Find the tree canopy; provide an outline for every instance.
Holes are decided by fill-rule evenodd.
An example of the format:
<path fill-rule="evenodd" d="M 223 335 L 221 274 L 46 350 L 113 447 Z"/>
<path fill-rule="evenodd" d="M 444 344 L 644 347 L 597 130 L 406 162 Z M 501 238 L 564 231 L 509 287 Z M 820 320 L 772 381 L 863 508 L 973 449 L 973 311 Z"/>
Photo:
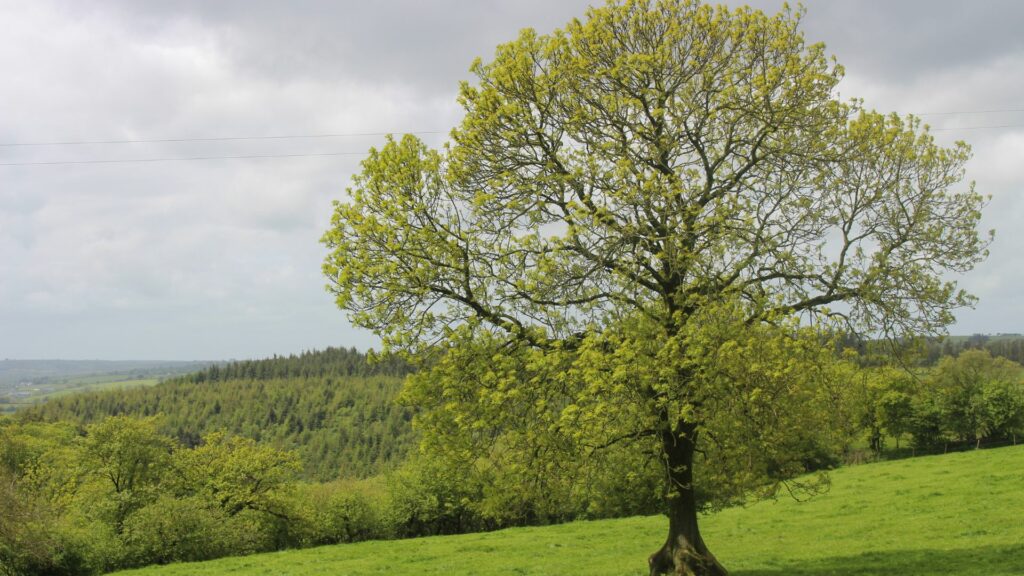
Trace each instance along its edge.
<path fill-rule="evenodd" d="M 744 487 L 801 472 L 792 460 L 812 440 L 791 434 L 828 411 L 813 409 L 844 376 L 822 332 L 842 330 L 894 337 L 941 332 L 971 299 L 949 276 L 969 270 L 985 256 L 988 238 L 977 231 L 984 198 L 962 182 L 967 145 L 938 146 L 918 119 L 877 113 L 836 95 L 843 72 L 819 44 L 807 44 L 799 30 L 801 13 L 786 9 L 772 16 L 746 7 L 732 10 L 689 0 L 611 1 L 547 36 L 525 29 L 516 40 L 499 46 L 492 60 L 473 63 L 474 81 L 461 84 L 459 101 L 466 113 L 447 145 L 433 150 L 409 134 L 370 152 L 323 240 L 330 251 L 323 266 L 332 291 L 355 325 L 375 330 L 388 348 L 446 356 L 414 380 L 410 394 L 432 408 L 421 420 L 438 433 L 473 439 L 518 462 L 545 454 L 625 444 L 652 455 L 666 470 L 665 500 L 670 522 L 669 540 L 650 560 L 652 573 L 724 574 L 697 531 L 694 459 L 750 476 Z"/>

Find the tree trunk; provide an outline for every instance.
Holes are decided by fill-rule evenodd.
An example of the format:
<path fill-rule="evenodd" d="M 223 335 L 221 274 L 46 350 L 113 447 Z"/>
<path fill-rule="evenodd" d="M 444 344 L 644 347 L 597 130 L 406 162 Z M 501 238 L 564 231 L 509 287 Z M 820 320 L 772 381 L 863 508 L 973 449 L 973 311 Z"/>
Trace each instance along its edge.
<path fill-rule="evenodd" d="M 872 428 L 870 436 L 869 443 L 870 448 L 877 456 L 881 455 L 883 444 L 883 438 L 880 429 Z"/>
<path fill-rule="evenodd" d="M 667 458 L 670 495 L 668 501 L 669 533 L 665 544 L 649 558 L 650 575 L 695 576 L 728 576 L 727 572 L 708 549 L 699 531 L 693 480 L 693 466 L 696 438 L 696 427 L 682 422 L 674 431 L 665 431 L 662 436 L 663 448 Z"/>

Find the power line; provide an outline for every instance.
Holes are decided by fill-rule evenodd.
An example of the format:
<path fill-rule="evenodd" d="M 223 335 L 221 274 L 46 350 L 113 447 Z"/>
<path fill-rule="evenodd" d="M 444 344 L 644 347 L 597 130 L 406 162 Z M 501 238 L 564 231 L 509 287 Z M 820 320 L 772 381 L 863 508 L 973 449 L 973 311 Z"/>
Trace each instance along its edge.
<path fill-rule="evenodd" d="M 151 143 L 172 143 L 271 140 L 302 139 L 318 139 L 352 137 L 383 136 L 394 134 L 445 134 L 445 131 L 429 130 L 419 131 L 372 132 L 351 132 L 281 135 L 178 138 L 101 140 L 102 139 L 82 140 L 27 142 L 0 142 L 0 147 L 76 146 L 81 145 L 105 145 Z M 942 115 L 957 115 L 1024 112 L 1024 108 L 953 111 L 915 112 L 910 114 L 917 116 Z M 968 130 L 975 129 L 1017 127 L 1021 125 L 999 125 L 956 128 Z M 955 128 L 939 128 L 934 130 L 950 130 Z"/>
<path fill-rule="evenodd" d="M 143 163 L 153 163 L 183 161 L 197 161 L 231 159 L 266 159 L 351 156 L 367 154 L 367 151 L 353 152 L 307 153 L 287 154 L 262 154 L 142 158 L 134 159 L 109 159 L 9 162 L 1 162 L 0 166 L 36 166 Z M 381 135 L 388 133 L 370 133 L 356 134 L 284 136 L 233 137 L 190 139 L 175 139 L 116 141 L 89 141 L 42 143 L 0 144 L 0 146 L 32 146 L 55 145 L 138 143 L 212 141 L 235 140 L 306 138 L 322 138 L 342 136 Z M 1014 128 L 1024 128 L 1024 124 L 995 125 L 937 128 L 929 127 L 932 132 L 948 131 Z M 437 134 L 442 132 L 432 131 L 414 132 L 420 134 Z"/>
<path fill-rule="evenodd" d="M 58 141 L 26 142 L 0 142 L 0 147 L 76 146 L 81 145 L 103 145 L 149 143 L 175 143 L 262 140 L 315 139 L 351 137 L 383 136 L 393 134 L 445 134 L 445 131 L 431 130 L 422 131 L 364 132 L 349 132 L 282 135 L 206 137 L 186 138 L 137 139 L 101 139 Z M 951 111 L 916 112 L 911 113 L 916 116 L 943 115 L 957 115 L 1024 112 L 1024 108 L 1007 108 L 1002 109 Z M 1007 126 L 991 126 L 991 128 L 1017 127 L 1017 124 Z M 990 128 L 985 127 L 968 127 L 960 129 L 971 129 Z"/>
<path fill-rule="evenodd" d="M 108 140 L 52 141 L 48 142 L 24 142 L 0 143 L 0 147 L 22 147 L 72 145 L 157 143 L 207 142 L 226 141 L 263 140 L 302 139 L 314 139 L 348 137 L 381 136 L 398 133 L 405 134 L 441 134 L 446 133 L 441 131 L 413 131 L 411 132 L 380 132 L 346 133 L 305 134 L 291 135 L 245 136 L 186 138 L 142 139 Z"/>
<path fill-rule="evenodd" d="M 1024 127 L 1024 124 L 1007 124 L 1003 125 L 972 126 L 962 127 L 930 128 L 930 131 L 936 132 L 941 131 L 976 130 L 987 129 L 1016 128 Z"/>
<path fill-rule="evenodd" d="M 911 113 L 916 116 L 939 115 L 958 115 L 979 114 L 1002 113 L 1009 113 L 1024 112 L 1024 109 L 994 109 L 990 110 L 957 111 L 924 112 Z"/>
<path fill-rule="evenodd" d="M 101 164 L 142 163 L 150 163 L 180 161 L 218 160 L 223 159 L 253 159 L 276 158 L 321 157 L 358 155 L 367 155 L 366 151 L 356 152 L 310 153 L 294 154 L 268 154 L 246 155 L 214 156 L 172 157 L 131 159 L 121 159 L 61 161 L 16 162 L 0 163 L 0 166 L 31 166 L 54 165 Z"/>

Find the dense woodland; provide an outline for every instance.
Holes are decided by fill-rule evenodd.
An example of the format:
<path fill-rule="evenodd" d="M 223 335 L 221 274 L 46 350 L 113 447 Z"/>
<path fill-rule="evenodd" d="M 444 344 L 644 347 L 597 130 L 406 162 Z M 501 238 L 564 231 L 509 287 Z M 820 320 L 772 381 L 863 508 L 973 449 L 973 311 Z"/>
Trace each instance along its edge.
<path fill-rule="evenodd" d="M 309 479 L 330 480 L 340 477 L 365 477 L 379 474 L 403 459 L 414 444 L 410 410 L 394 402 L 409 367 L 395 357 L 368 363 L 366 355 L 352 349 L 330 348 L 320 352 L 219 365 L 151 387 L 88 393 L 60 398 L 20 412 L 18 418 L 23 421 L 66 421 L 84 425 L 117 415 L 145 417 L 158 415 L 159 431 L 186 446 L 196 446 L 206 434 L 217 430 L 238 435 L 281 449 L 296 451 L 304 464 L 303 475 Z"/>

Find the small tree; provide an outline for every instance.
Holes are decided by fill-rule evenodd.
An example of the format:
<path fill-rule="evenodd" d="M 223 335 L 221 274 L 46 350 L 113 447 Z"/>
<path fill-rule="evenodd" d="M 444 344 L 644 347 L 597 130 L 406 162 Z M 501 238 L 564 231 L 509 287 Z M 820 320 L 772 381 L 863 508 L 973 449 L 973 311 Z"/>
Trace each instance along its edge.
<path fill-rule="evenodd" d="M 227 515 L 233 516 L 247 510 L 269 514 L 275 517 L 283 517 L 285 507 L 281 499 L 291 488 L 290 482 L 294 480 L 301 468 L 301 463 L 294 453 L 259 444 L 251 439 L 214 432 L 203 438 L 203 444 L 193 449 L 176 452 L 174 463 L 176 480 L 171 483 L 178 493 L 184 496 L 199 496 L 221 508 Z"/>
<path fill-rule="evenodd" d="M 944 416 L 941 401 L 931 391 L 925 390 L 915 398 L 912 404 L 913 415 L 910 422 L 909 431 L 912 437 L 911 444 L 915 451 L 936 451 L 944 448 L 949 443 L 944 428 Z"/>
<path fill-rule="evenodd" d="M 155 418 L 137 419 L 125 416 L 112 416 L 87 428 L 84 459 L 89 471 L 99 478 L 112 491 L 113 513 L 113 525 L 117 533 L 122 532 L 124 520 L 130 513 L 153 500 L 157 495 L 157 486 L 163 473 L 169 466 L 173 445 L 172 441 L 158 432 Z"/>
<path fill-rule="evenodd" d="M 996 438 L 1008 438 L 1016 445 L 1018 436 L 1024 431 L 1024 380 L 1019 377 L 1006 380 L 999 379 L 988 382 L 982 391 L 989 428 L 989 436 Z"/>
<path fill-rule="evenodd" d="M 823 415 L 812 392 L 839 382 L 820 325 L 894 335 L 940 331 L 971 298 L 943 276 L 971 269 L 985 254 L 986 241 L 976 231 L 983 199 L 970 188 L 955 190 L 969 153 L 965 144 L 939 148 L 916 119 L 877 114 L 834 98 L 842 69 L 828 60 L 822 45 L 807 45 L 798 30 L 799 14 L 786 10 L 772 17 L 745 7 L 734 11 L 687 0 L 611 2 L 545 37 L 529 29 L 498 49 L 492 62 L 473 64 L 476 84 L 462 84 L 459 100 L 467 112 L 449 147 L 433 151 L 410 135 L 371 152 L 323 239 L 330 251 L 323 268 L 338 302 L 354 324 L 375 330 L 389 349 L 443 352 L 433 374 L 416 380 L 414 398 L 430 398 L 422 427 L 449 438 L 465 455 L 490 444 L 517 470 L 556 473 L 570 463 L 555 456 L 580 449 L 597 458 L 605 446 L 624 444 L 641 453 L 654 452 L 665 474 L 669 537 L 649 561 L 652 573 L 726 574 L 699 534 L 696 464 L 715 464 L 715 478 L 738 480 L 728 486 L 772 485 L 802 470 L 788 452 L 809 446 L 792 435 Z"/>
<path fill-rule="evenodd" d="M 915 394 L 915 384 L 913 376 L 904 370 L 890 367 L 882 367 L 865 371 L 865 377 L 857 382 L 849 398 L 856 420 L 855 425 L 867 432 L 870 448 L 879 455 L 884 447 L 883 432 L 894 438 L 898 450 L 900 435 L 910 431 L 913 414 L 913 401 Z"/>
<path fill-rule="evenodd" d="M 881 422 L 887 433 L 895 439 L 896 446 L 898 450 L 901 436 L 910 431 L 913 414 L 913 395 L 905 390 L 887 390 L 879 400 L 879 414 Z"/>

